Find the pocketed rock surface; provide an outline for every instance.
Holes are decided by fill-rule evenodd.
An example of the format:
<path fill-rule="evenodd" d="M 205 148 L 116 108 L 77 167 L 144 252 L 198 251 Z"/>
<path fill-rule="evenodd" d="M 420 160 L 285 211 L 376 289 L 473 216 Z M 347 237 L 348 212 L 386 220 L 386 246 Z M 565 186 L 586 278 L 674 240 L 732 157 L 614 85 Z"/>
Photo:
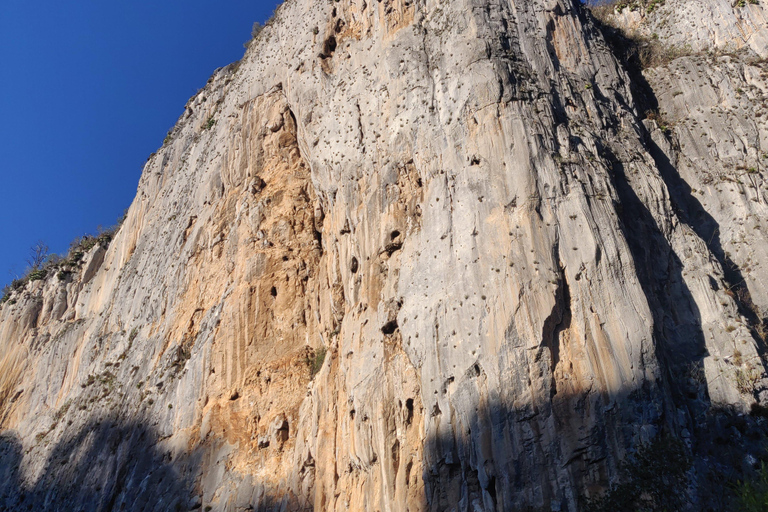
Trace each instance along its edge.
<path fill-rule="evenodd" d="M 96 244 L 68 274 L 52 272 L 14 292 L 0 310 L 0 505 L 7 510 L 181 510 L 404 511 L 578 510 L 581 497 L 596 496 L 618 480 L 625 456 L 669 431 L 690 449 L 698 469 L 711 463 L 707 449 L 723 415 L 746 415 L 754 404 L 768 405 L 766 370 L 761 356 L 768 313 L 768 221 L 765 159 L 767 69 L 759 43 L 739 44 L 740 54 L 687 55 L 643 73 L 663 118 L 647 118 L 630 79 L 584 7 L 566 0 L 380 0 L 287 0 L 238 62 L 218 70 L 187 106 L 167 141 L 147 163 L 126 219 L 110 244 Z M 689 496 L 703 504 L 704 485 L 695 478 Z M 767 27 L 755 17 L 756 35 Z"/>

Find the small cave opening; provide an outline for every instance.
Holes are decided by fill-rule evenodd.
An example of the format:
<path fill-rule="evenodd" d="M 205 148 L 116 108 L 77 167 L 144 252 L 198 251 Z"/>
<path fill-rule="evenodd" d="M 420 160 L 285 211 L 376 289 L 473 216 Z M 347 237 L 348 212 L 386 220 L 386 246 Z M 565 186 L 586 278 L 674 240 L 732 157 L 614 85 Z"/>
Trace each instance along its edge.
<path fill-rule="evenodd" d="M 321 58 L 330 58 L 336 50 L 337 44 L 336 39 L 334 35 L 330 35 L 323 43 L 323 50 L 321 54 Z"/>
<path fill-rule="evenodd" d="M 357 272 L 359 268 L 359 263 L 356 257 L 352 257 L 350 264 L 350 270 L 353 274 L 357 273 Z"/>
<path fill-rule="evenodd" d="M 487 489 L 488 494 L 490 495 L 495 506 L 497 501 L 496 492 L 496 477 L 494 476 L 490 476 L 488 480 Z"/>
<path fill-rule="evenodd" d="M 412 398 L 408 398 L 405 403 L 406 409 L 406 414 L 404 422 L 407 427 L 411 424 L 413 417 L 413 407 L 414 401 Z"/>
<path fill-rule="evenodd" d="M 395 252 L 401 249 L 403 244 L 403 238 L 399 230 L 393 230 L 389 235 L 389 240 L 385 244 L 384 252 L 385 252 L 390 256 Z"/>
<path fill-rule="evenodd" d="M 397 320 L 391 320 L 384 324 L 381 329 L 381 332 L 386 335 L 390 335 L 392 334 L 398 329 L 398 325 Z"/>
<path fill-rule="evenodd" d="M 270 295 L 273 297 L 276 297 L 277 295 L 277 290 L 275 286 L 272 286 L 270 291 Z"/>

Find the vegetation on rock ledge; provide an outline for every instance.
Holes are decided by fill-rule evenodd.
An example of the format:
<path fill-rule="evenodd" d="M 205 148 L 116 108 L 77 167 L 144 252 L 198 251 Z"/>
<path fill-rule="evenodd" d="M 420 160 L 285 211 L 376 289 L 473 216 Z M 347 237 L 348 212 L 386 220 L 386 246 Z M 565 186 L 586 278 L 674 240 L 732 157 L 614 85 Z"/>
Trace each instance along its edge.
<path fill-rule="evenodd" d="M 16 300 L 11 298 L 14 292 L 25 288 L 28 283 L 44 279 L 50 275 L 56 274 L 59 280 L 65 281 L 80 264 L 83 256 L 97 245 L 107 248 L 124 221 L 127 213 L 127 209 L 116 224 L 106 229 L 99 228 L 96 235 L 86 234 L 76 238 L 70 243 L 69 249 L 64 256 L 49 252 L 49 248 L 44 242 L 38 241 L 30 250 L 30 255 L 27 259 L 27 269 L 21 277 L 16 278 L 8 285 L 2 289 L 1 305 L 7 302 L 14 304 Z"/>

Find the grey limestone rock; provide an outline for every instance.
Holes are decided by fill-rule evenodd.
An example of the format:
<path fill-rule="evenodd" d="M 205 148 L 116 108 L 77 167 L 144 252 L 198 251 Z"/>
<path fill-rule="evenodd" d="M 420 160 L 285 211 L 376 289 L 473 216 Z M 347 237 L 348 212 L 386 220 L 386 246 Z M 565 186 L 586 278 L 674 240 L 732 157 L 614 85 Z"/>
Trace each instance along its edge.
<path fill-rule="evenodd" d="M 10 510 L 184 510 L 578 510 L 581 499 L 598 495 L 620 480 L 622 460 L 666 433 L 682 439 L 698 468 L 754 453 L 747 437 L 762 424 L 746 413 L 766 400 L 763 354 L 768 294 L 763 114 L 764 65 L 758 58 L 688 56 L 644 74 L 668 126 L 645 117 L 632 80 L 583 6 L 568 0 L 380 0 L 288 0 L 251 43 L 242 61 L 216 71 L 205 87 L 189 101 L 169 139 L 147 163 L 126 220 L 111 242 L 93 247 L 59 279 L 55 272 L 12 293 L 0 310 L 0 477 L 0 506 Z M 748 51 L 761 55 L 764 23 L 756 17 Z M 686 499 L 705 503 L 703 480 L 693 480 Z M 713 438 L 727 431 L 732 452 L 709 450 Z"/>

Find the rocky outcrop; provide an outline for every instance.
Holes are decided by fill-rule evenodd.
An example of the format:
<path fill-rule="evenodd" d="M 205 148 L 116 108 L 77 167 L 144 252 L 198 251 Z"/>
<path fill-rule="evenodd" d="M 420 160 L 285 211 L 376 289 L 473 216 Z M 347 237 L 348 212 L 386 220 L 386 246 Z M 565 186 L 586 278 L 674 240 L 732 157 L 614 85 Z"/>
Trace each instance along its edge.
<path fill-rule="evenodd" d="M 733 51 L 747 49 L 762 58 L 768 57 L 768 15 L 765 5 L 758 0 L 654 0 L 647 1 L 637 0 L 627 1 L 623 0 L 615 3 L 614 18 L 619 25 L 629 32 L 635 32 L 644 37 L 657 39 L 670 46 L 686 52 Z"/>
<path fill-rule="evenodd" d="M 3 429 L 0 502 L 6 509 L 245 510 L 577 510 L 581 498 L 598 495 L 621 477 L 621 460 L 666 433 L 681 438 L 698 463 L 689 498 L 701 504 L 705 464 L 725 455 L 707 444 L 739 418 L 752 433 L 760 424 L 741 415 L 765 401 L 762 326 L 766 311 L 764 225 L 766 199 L 761 149 L 750 150 L 763 125 L 746 114 L 746 98 L 759 100 L 761 64 L 691 56 L 645 74 L 670 125 L 644 119 L 632 82 L 589 14 L 568 0 L 514 3 L 501 0 L 435 2 L 289 0 L 252 43 L 241 62 L 219 70 L 189 103 L 167 142 L 148 162 L 126 220 L 108 247 L 94 246 L 70 274 L 51 274 L 12 294 L 0 311 L 0 425 Z M 724 79 L 735 86 L 716 126 L 711 107 Z M 752 456 L 752 445 L 729 441 L 741 458 Z M 707 123 L 708 148 L 695 123 Z"/>

